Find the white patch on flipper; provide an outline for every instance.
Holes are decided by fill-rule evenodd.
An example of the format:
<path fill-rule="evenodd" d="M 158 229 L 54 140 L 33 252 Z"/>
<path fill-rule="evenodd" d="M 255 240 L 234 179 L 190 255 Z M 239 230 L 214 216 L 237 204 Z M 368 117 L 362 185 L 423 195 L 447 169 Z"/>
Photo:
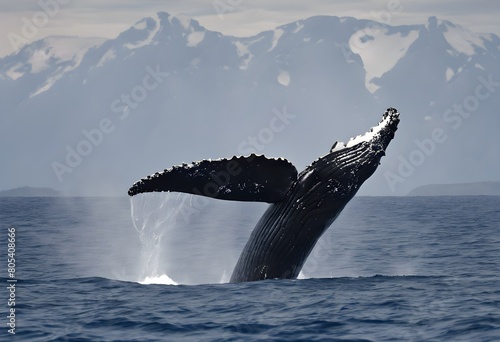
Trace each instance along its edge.
<path fill-rule="evenodd" d="M 384 127 L 388 126 L 392 119 L 394 115 L 399 115 L 399 112 L 391 115 L 386 115 L 382 120 L 377 126 L 371 128 L 369 131 L 362 135 L 359 135 L 355 137 L 350 139 L 347 144 L 340 142 L 335 143 L 330 152 L 334 152 L 337 151 L 354 146 L 362 142 L 368 142 L 372 140 Z"/>

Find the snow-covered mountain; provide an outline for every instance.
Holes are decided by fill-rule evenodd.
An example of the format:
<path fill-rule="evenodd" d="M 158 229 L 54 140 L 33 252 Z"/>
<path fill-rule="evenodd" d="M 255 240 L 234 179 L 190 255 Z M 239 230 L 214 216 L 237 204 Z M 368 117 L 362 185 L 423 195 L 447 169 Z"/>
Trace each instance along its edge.
<path fill-rule="evenodd" d="M 386 107 L 395 106 L 402 114 L 400 128 L 377 172 L 362 189 L 363 194 L 404 194 L 420 184 L 497 180 L 500 167 L 500 115 L 500 88 L 499 37 L 493 34 L 476 34 L 450 22 L 431 17 L 425 25 L 390 26 L 353 18 L 318 16 L 290 23 L 252 37 L 238 38 L 207 30 L 194 20 L 159 13 L 137 23 L 114 39 L 51 37 L 35 42 L 0 60 L 0 153 L 3 163 L 0 180 L 0 189 L 27 185 L 53 187 L 69 194 L 125 194 L 130 184 L 142 176 L 183 162 L 252 153 L 286 157 L 300 169 L 327 151 L 336 140 L 346 140 L 376 124 Z"/>

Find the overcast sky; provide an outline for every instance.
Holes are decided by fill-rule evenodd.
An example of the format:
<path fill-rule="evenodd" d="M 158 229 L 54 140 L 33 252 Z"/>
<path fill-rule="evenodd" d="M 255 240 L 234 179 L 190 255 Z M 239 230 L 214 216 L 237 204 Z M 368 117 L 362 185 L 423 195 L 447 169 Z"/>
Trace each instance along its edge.
<path fill-rule="evenodd" d="M 208 29 L 236 36 L 249 36 L 282 24 L 316 15 L 350 16 L 378 20 L 392 25 L 425 23 L 429 16 L 436 16 L 464 26 L 476 32 L 492 32 L 500 35 L 500 5 L 498 1 L 482 0 L 475 1 L 463 0 L 342 0 L 338 1 L 316 0 L 305 1 L 287 0 L 195 0 L 188 1 L 172 0 L 109 0 L 105 1 L 89 0 L 32 0 L 14 1 L 0 0 L 0 56 L 4 56 L 16 50 L 22 42 L 31 42 L 49 35 L 69 35 L 113 38 L 139 20 L 161 10 L 176 15 L 184 15 L 195 19 Z"/>

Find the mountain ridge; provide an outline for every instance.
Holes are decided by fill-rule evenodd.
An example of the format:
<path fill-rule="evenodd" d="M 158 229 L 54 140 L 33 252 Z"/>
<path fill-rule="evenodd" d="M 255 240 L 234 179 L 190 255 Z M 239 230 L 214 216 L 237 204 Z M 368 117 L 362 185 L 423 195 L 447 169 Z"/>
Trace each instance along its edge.
<path fill-rule="evenodd" d="M 0 151 L 7 165 L 0 184 L 25 184 L 24 179 L 38 177 L 39 185 L 50 186 L 71 194 L 119 193 L 139 176 L 183 162 L 252 153 L 289 158 L 300 169 L 323 153 L 337 140 L 347 140 L 373 126 L 387 107 L 394 106 L 403 113 L 400 129 L 379 170 L 363 188 L 370 194 L 404 194 L 431 175 L 437 183 L 445 181 L 463 182 L 476 176 L 492 180 L 494 169 L 500 167 L 500 157 L 494 147 L 500 145 L 500 139 L 493 129 L 499 126 L 499 117 L 493 114 L 500 104 L 496 83 L 500 79 L 498 37 L 494 34 L 474 34 L 450 22 L 431 17 L 426 24 L 391 26 L 363 19 L 316 16 L 292 22 L 249 37 L 234 37 L 205 29 L 195 20 L 160 12 L 155 16 L 142 19 L 113 39 L 84 43 L 62 56 L 49 40 L 37 41 L 0 60 L 0 108 L 4 114 L 0 118 Z M 481 84 L 480 79 L 491 83 L 487 99 L 467 102 Z M 444 139 L 425 151 L 418 147 L 433 137 L 436 129 L 443 130 Z M 277 113 L 290 119 L 273 131 L 270 123 Z M 473 104 L 475 109 L 464 116 L 454 108 Z M 481 143 L 475 136 L 490 136 L 488 144 Z M 18 160 L 19 153 L 26 153 L 25 161 Z"/>
<path fill-rule="evenodd" d="M 483 195 L 496 196 L 500 196 L 500 182 L 495 182 L 492 181 L 488 182 L 475 182 L 469 183 L 447 184 L 431 184 L 418 187 L 409 192 L 406 196 L 478 196 Z"/>
<path fill-rule="evenodd" d="M 0 197 L 56 197 L 61 195 L 55 190 L 50 188 L 46 188 L 34 187 L 26 186 L 22 187 L 0 191 Z"/>

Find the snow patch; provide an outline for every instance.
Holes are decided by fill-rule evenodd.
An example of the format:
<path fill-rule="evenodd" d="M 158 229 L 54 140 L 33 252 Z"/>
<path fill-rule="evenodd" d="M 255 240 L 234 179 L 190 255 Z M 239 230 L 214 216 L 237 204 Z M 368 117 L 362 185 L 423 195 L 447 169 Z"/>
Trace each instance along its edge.
<path fill-rule="evenodd" d="M 62 72 L 61 74 L 56 75 L 48 78 L 46 82 L 39 88 L 33 93 L 28 96 L 31 98 L 40 94 L 50 89 L 56 82 L 58 80 L 63 76 Z"/>
<path fill-rule="evenodd" d="M 0 75 L 3 79 L 5 76 L 13 80 L 17 80 L 26 74 L 27 69 L 29 73 L 36 74 L 46 71 L 48 74 L 44 83 L 36 90 L 28 95 L 30 98 L 35 96 L 48 90 L 60 79 L 68 72 L 79 66 L 85 54 L 89 49 L 102 43 L 106 39 L 102 38 L 91 38 L 69 37 L 52 36 L 39 41 L 36 49 L 31 47 L 29 51 L 30 54 L 25 64 L 18 62 L 9 68 L 7 71 Z"/>
<path fill-rule="evenodd" d="M 31 64 L 31 73 L 35 74 L 43 71 L 49 68 L 49 63 L 47 62 L 51 59 L 51 54 L 49 53 L 50 49 L 46 49 L 42 50 L 38 50 L 33 53 L 28 61 L 29 64 Z"/>
<path fill-rule="evenodd" d="M 60 79 L 68 72 L 78 67 L 82 61 L 86 53 L 89 49 L 103 43 L 106 39 L 102 38 L 59 37 L 45 37 L 43 47 L 33 52 L 28 61 L 31 66 L 31 73 L 35 74 L 51 69 L 56 71 L 51 72 L 42 86 L 34 92 L 30 94 L 30 98 L 35 96 L 48 90 Z M 12 75 L 19 76 L 19 73 Z"/>
<path fill-rule="evenodd" d="M 143 30 L 147 29 L 147 21 L 148 20 L 144 19 L 138 22 L 134 25 L 132 27 L 138 30 Z"/>
<path fill-rule="evenodd" d="M 236 46 L 238 56 L 243 59 L 242 63 L 240 64 L 239 69 L 243 70 L 247 69 L 249 64 L 254 56 L 249 50 L 249 46 L 257 42 L 258 42 L 264 38 L 264 35 L 259 38 L 251 41 L 246 43 L 246 44 L 239 41 L 234 42 L 235 48 Z"/>
<path fill-rule="evenodd" d="M 459 55 L 459 54 L 456 50 L 448 49 L 446 51 L 450 56 L 455 57 Z"/>
<path fill-rule="evenodd" d="M 57 59 L 57 63 L 71 61 L 72 65 L 71 70 L 79 66 L 84 56 L 88 50 L 103 43 L 107 39 L 103 38 L 94 38 L 66 37 L 50 37 L 45 39 L 47 43 L 48 49 L 51 57 Z"/>
<path fill-rule="evenodd" d="M 189 47 L 195 47 L 202 41 L 203 41 L 205 34 L 205 32 L 201 31 L 194 31 L 189 34 L 187 38 L 187 42 L 186 46 Z"/>
<path fill-rule="evenodd" d="M 13 80 L 15 80 L 23 76 L 26 73 L 18 71 L 18 69 L 22 67 L 23 65 L 22 63 L 18 62 L 13 67 L 8 70 L 7 69 L 6 75 Z"/>
<path fill-rule="evenodd" d="M 249 64 L 253 56 L 248 50 L 248 45 L 246 45 L 238 41 L 234 43 L 237 50 L 237 53 L 240 58 L 244 58 L 241 65 L 240 64 L 240 69 L 244 70 L 248 68 L 248 64 Z"/>
<path fill-rule="evenodd" d="M 114 50 L 115 49 L 110 49 L 103 55 L 97 64 L 96 67 L 102 67 L 108 62 L 116 58 L 117 56 Z"/>
<path fill-rule="evenodd" d="M 448 26 L 446 30 L 443 34 L 448 43 L 458 52 L 470 56 L 475 54 L 475 48 L 478 47 L 485 49 L 481 35 L 473 33 L 459 26 L 454 27 Z"/>
<path fill-rule="evenodd" d="M 40 88 L 30 95 L 30 99 L 31 98 L 44 92 L 48 90 L 60 79 L 68 72 L 74 69 L 75 67 L 74 65 L 70 65 L 63 68 L 64 67 L 59 67 L 47 80 Z"/>
<path fill-rule="evenodd" d="M 304 26 L 305 25 L 301 22 L 297 21 L 296 23 L 296 27 L 293 32 L 294 34 L 299 32 Z"/>
<path fill-rule="evenodd" d="M 135 25 L 133 26 L 137 29 L 143 30 L 147 30 L 148 29 L 147 24 L 148 20 L 150 21 L 152 20 L 154 24 L 154 26 L 149 33 L 147 37 L 143 40 L 138 42 L 132 43 L 128 43 L 124 44 L 124 47 L 131 50 L 139 48 L 148 45 L 152 43 L 154 38 L 159 31 L 161 27 L 160 21 L 154 18 L 148 18 L 140 21 Z M 143 27 L 142 29 L 139 27 Z"/>
<path fill-rule="evenodd" d="M 178 20 L 181 25 L 185 30 L 189 30 L 191 22 L 191 18 L 187 17 L 189 16 L 181 15 L 177 15 L 179 16 L 176 16 Z"/>
<path fill-rule="evenodd" d="M 290 76 L 289 72 L 284 70 L 280 70 L 278 75 L 277 80 L 280 84 L 284 86 L 288 86 L 290 82 Z"/>
<path fill-rule="evenodd" d="M 273 50 L 277 45 L 279 40 L 284 33 L 285 32 L 281 29 L 275 29 L 273 35 L 272 44 L 268 52 Z"/>
<path fill-rule="evenodd" d="M 446 75 L 446 80 L 447 82 L 450 81 L 451 78 L 455 75 L 454 71 L 450 68 L 448 67 L 446 71 L 445 77 Z"/>
<path fill-rule="evenodd" d="M 479 69 L 483 69 L 482 70 L 486 71 L 486 70 L 483 66 L 478 63 L 475 63 L 474 66 Z"/>
<path fill-rule="evenodd" d="M 378 78 L 393 68 L 402 57 L 404 57 L 408 49 L 418 37 L 418 30 L 409 31 L 405 36 L 401 33 L 389 34 L 387 29 L 381 29 L 375 36 L 367 35 L 364 30 L 359 30 L 350 37 L 349 42 L 350 49 L 361 57 L 365 70 L 365 87 L 373 94 L 379 87 L 372 82 L 374 78 Z"/>

